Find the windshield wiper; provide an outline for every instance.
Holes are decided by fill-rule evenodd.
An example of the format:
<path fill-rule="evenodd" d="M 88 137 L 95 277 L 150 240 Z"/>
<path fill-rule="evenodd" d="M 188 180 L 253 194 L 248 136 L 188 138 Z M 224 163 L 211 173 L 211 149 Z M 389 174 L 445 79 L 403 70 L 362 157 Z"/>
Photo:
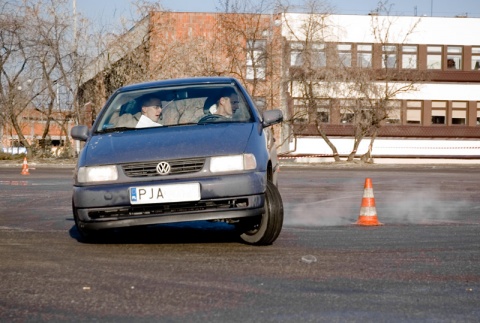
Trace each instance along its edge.
<path fill-rule="evenodd" d="M 108 128 L 95 132 L 98 133 L 107 133 L 123 131 L 130 130 L 134 130 L 137 128 L 123 127 L 117 127 L 113 128 Z"/>

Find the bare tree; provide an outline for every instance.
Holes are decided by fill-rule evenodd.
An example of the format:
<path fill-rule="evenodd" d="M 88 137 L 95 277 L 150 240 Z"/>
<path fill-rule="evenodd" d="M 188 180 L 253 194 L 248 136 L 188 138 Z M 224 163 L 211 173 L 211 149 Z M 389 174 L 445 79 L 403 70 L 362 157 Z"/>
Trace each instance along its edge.
<path fill-rule="evenodd" d="M 381 66 L 377 67 L 373 71 L 365 73 L 362 69 L 354 69 L 350 83 L 352 87 L 350 93 L 354 94 L 357 99 L 354 111 L 355 118 L 353 123 L 355 131 L 353 149 L 347 160 L 352 161 L 363 138 L 370 137 L 370 141 L 367 152 L 361 156 L 362 161 L 373 162 L 371 153 L 374 142 L 378 135 L 379 130 L 392 115 L 399 112 L 399 107 L 394 105 L 394 99 L 401 93 L 416 91 L 416 85 L 421 81 L 426 80 L 428 76 L 426 72 L 399 69 L 397 55 L 399 46 L 405 44 L 409 37 L 415 30 L 420 22 L 421 18 L 415 20 L 411 26 L 399 33 L 396 27 L 396 18 L 389 15 L 392 6 L 387 1 L 379 2 L 375 14 L 371 15 L 371 26 L 375 41 L 382 54 Z"/>
<path fill-rule="evenodd" d="M 126 84 L 159 79 L 183 77 L 228 75 L 236 77 L 248 85 L 253 95 L 260 95 L 271 100 L 278 96 L 272 93 L 271 82 L 266 87 L 264 79 L 280 73 L 272 61 L 273 53 L 281 51 L 272 47 L 274 38 L 272 32 L 273 14 L 264 15 L 263 12 L 273 10 L 273 1 L 262 1 L 253 5 L 249 2 L 248 10 L 245 2 L 230 3 L 236 12 L 222 13 L 215 15 L 215 19 L 205 22 L 210 28 L 206 31 L 191 30 L 187 32 L 180 28 L 175 29 L 179 15 L 165 10 L 160 5 L 137 1 L 137 10 L 144 19 L 134 23 L 134 27 L 118 35 L 109 35 L 107 42 L 105 37 L 98 37 L 104 42 L 98 47 L 103 49 L 89 69 L 82 91 L 83 102 L 93 101 L 85 98 L 101 97 L 105 99 L 117 88 Z M 247 68 L 245 63 L 246 59 L 251 63 Z"/>
<path fill-rule="evenodd" d="M 266 98 L 265 105 L 272 107 L 278 105 L 278 91 L 282 72 L 280 68 L 282 53 L 280 38 L 280 22 L 279 1 L 268 0 L 254 1 L 225 0 L 220 2 L 223 12 L 219 14 L 218 23 L 218 31 L 216 39 L 216 44 L 219 52 L 223 55 L 222 60 L 229 63 L 224 69 L 217 73 L 234 76 L 247 86 L 253 96 Z"/>
<path fill-rule="evenodd" d="M 39 141 L 42 155 L 49 154 L 50 148 L 48 144 L 50 133 L 51 122 L 55 122 L 62 130 L 60 137 L 64 137 L 65 151 L 70 151 L 70 141 L 68 137 L 68 124 L 78 113 L 79 109 L 76 100 L 79 82 L 85 68 L 88 43 L 82 33 L 83 28 L 77 28 L 71 18 L 71 4 L 69 0 L 24 0 L 20 3 L 13 1 L 5 4 L 2 8 L 2 21 L 11 27 L 2 30 L 2 46 L 7 49 L 2 53 L 1 79 L 2 93 L 2 112 L 3 120 L 7 119 L 23 144 L 27 149 L 29 155 L 33 155 L 36 147 L 36 140 L 27 140 L 19 124 L 26 118 L 32 123 L 37 123 L 41 121 L 44 125 L 44 131 Z M 14 100 L 20 87 L 24 103 L 20 105 L 18 99 Z M 30 80 L 27 87 L 22 85 L 26 80 Z M 37 119 L 41 114 L 41 120 Z"/>
<path fill-rule="evenodd" d="M 94 59 L 86 71 L 81 88 L 80 99 L 83 104 L 92 103 L 97 111 L 111 94 L 118 88 L 127 84 L 170 78 L 205 75 L 212 75 L 211 66 L 218 66 L 217 62 L 212 61 L 209 44 L 206 39 L 197 35 L 178 35 L 179 31 L 175 30 L 176 16 L 163 8 L 160 3 L 155 3 L 139 0 L 134 3 L 138 19 L 125 20 L 118 33 L 107 33 L 102 29 L 96 38 L 98 41 L 95 47 L 98 49 Z M 188 52 L 188 59 L 184 58 Z"/>
<path fill-rule="evenodd" d="M 25 16 L 21 10 L 21 6 L 14 3 L 7 2 L 2 5 L 0 16 L 0 40 L 1 44 L 0 59 L 0 118 L 2 127 L 7 124 L 18 136 L 19 145 L 20 144 L 27 148 L 28 155 L 32 154 L 30 142 L 24 137 L 24 126 L 22 116 L 32 101 L 38 94 L 31 95 L 34 87 L 37 83 L 32 79 L 36 66 L 34 59 L 35 51 L 35 41 L 30 29 L 28 17 Z"/>
<path fill-rule="evenodd" d="M 338 27 L 330 24 L 329 11 L 322 1 L 308 0 L 306 13 L 301 23 L 288 21 L 285 22 L 290 35 L 291 49 L 291 58 L 300 60 L 294 63 L 287 81 L 292 84 L 291 89 L 299 99 L 297 105 L 304 108 L 294 111 L 290 119 L 298 131 L 313 124 L 317 132 L 325 141 L 330 148 L 336 161 L 341 161 L 336 147 L 327 135 L 327 127 L 330 121 L 328 116 L 334 111 L 339 111 L 341 119 L 351 123 L 354 140 L 352 149 L 346 161 L 354 160 L 361 141 L 366 137 L 370 137 L 369 149 L 360 159 L 371 163 L 371 151 L 379 130 L 392 115 L 398 112 L 398 107 L 393 103 L 398 94 L 415 90 L 415 85 L 426 78 L 426 73 L 412 70 L 402 71 L 396 64 L 397 52 L 393 50 L 392 55 L 383 54 L 381 66 L 372 66 L 368 68 L 351 65 L 352 57 L 346 59 L 336 45 L 337 39 L 330 33 Z M 388 1 L 378 3 L 377 14 L 372 15 L 371 22 L 372 33 L 377 51 L 381 51 L 388 46 L 404 44 L 419 23 L 420 19 L 400 34 L 393 34 L 395 19 L 389 16 Z M 297 121 L 306 120 L 303 124 Z M 380 17 L 380 13 L 387 14 Z"/>
<path fill-rule="evenodd" d="M 330 101 L 335 95 L 337 86 L 348 74 L 342 73 L 341 61 L 334 61 L 331 57 L 337 57 L 332 49 L 327 46 L 330 28 L 327 18 L 331 15 L 329 6 L 323 1 L 309 0 L 304 3 L 303 10 L 306 18 L 300 24 L 285 20 L 287 31 L 290 35 L 291 46 L 290 59 L 294 65 L 286 81 L 291 84 L 290 92 L 294 91 L 299 98 L 295 105 L 303 108 L 293 110 L 288 122 L 292 125 L 296 126 L 299 131 L 313 123 L 317 132 L 331 149 L 335 161 L 341 161 L 337 149 L 327 135 L 325 124 L 330 120 L 322 118 L 321 110 L 324 102 L 328 102 L 327 106 L 331 107 Z M 327 65 L 327 54 L 330 60 Z M 283 10 L 288 11 L 288 7 Z"/>
<path fill-rule="evenodd" d="M 216 26 L 212 23 L 212 29 L 205 33 L 201 33 L 193 30 L 186 32 L 183 30 L 174 30 L 171 26 L 176 26 L 178 17 L 175 13 L 171 13 L 167 11 L 156 11 L 153 16 L 153 20 L 151 32 L 152 36 L 151 41 L 152 46 L 149 71 L 153 79 L 219 75 L 225 67 L 225 63 L 218 58 L 214 36 L 216 32 Z"/>

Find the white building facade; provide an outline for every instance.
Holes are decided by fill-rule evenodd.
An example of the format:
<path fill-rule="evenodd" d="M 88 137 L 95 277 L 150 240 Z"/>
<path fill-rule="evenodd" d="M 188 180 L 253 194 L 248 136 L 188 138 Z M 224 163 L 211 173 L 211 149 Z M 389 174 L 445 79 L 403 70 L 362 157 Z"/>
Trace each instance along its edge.
<path fill-rule="evenodd" d="M 449 157 L 480 158 L 480 18 L 457 18 L 386 16 L 327 15 L 319 18 L 322 22 L 321 40 L 315 48 L 318 67 L 329 67 L 329 47 L 335 47 L 335 52 L 346 68 L 370 70 L 394 69 L 400 72 L 421 73 L 424 77 L 415 82 L 411 90 L 400 92 L 390 99 L 395 108 L 391 110 L 389 117 L 380 130 L 371 151 L 372 157 Z M 349 155 L 353 146 L 353 130 L 347 111 L 352 94 L 342 95 L 348 91 L 339 91 L 325 95 L 324 107 L 317 108 L 318 114 L 308 113 L 289 129 L 289 143 L 284 153 L 291 156 L 329 156 L 333 152 L 310 124 L 309 118 L 321 118 L 328 136 L 337 148 L 340 155 Z M 305 32 L 307 23 L 311 25 L 311 15 L 291 13 L 283 15 L 282 36 L 286 43 L 287 58 L 284 62 L 286 73 L 292 75 L 295 69 L 302 61 L 301 47 L 307 42 L 315 41 Z M 290 97 L 285 102 L 285 110 L 290 116 L 301 110 L 301 86 L 290 76 L 286 87 Z M 369 138 L 365 138 L 357 150 L 357 155 L 361 155 L 368 150 Z M 402 80 L 392 80 L 388 86 L 402 86 Z M 319 94 L 322 90 L 322 81 L 317 83 Z M 386 81 L 379 79 L 379 85 Z"/>

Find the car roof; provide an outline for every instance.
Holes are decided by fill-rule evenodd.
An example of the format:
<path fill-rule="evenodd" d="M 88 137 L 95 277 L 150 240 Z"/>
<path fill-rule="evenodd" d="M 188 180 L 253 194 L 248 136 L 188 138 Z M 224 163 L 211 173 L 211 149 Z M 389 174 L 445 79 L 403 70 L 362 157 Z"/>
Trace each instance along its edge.
<path fill-rule="evenodd" d="M 154 81 L 135 84 L 125 86 L 118 89 L 117 92 L 124 92 L 128 91 L 146 89 L 159 87 L 170 86 L 192 85 L 211 84 L 226 84 L 233 83 L 238 84 L 238 81 L 236 79 L 229 77 L 193 77 L 191 78 L 182 78 L 163 80 Z"/>

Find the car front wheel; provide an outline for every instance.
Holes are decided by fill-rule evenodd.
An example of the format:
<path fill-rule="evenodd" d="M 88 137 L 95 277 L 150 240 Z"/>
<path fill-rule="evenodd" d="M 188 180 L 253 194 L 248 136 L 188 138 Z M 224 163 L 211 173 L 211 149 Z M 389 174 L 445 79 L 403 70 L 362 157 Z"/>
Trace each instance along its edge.
<path fill-rule="evenodd" d="M 277 187 L 272 182 L 268 181 L 267 184 L 265 196 L 265 212 L 260 216 L 249 219 L 245 219 L 240 222 L 239 228 L 241 229 L 241 233 L 240 237 L 245 243 L 253 245 L 270 245 L 277 239 L 281 231 L 283 224 L 283 219 L 284 215 L 282 199 Z"/>
<path fill-rule="evenodd" d="M 77 210 L 72 199 L 72 207 L 74 220 L 77 230 L 79 234 L 79 241 L 84 242 L 95 242 L 99 239 L 99 235 L 97 231 L 88 230 L 83 228 L 80 222 Z"/>

